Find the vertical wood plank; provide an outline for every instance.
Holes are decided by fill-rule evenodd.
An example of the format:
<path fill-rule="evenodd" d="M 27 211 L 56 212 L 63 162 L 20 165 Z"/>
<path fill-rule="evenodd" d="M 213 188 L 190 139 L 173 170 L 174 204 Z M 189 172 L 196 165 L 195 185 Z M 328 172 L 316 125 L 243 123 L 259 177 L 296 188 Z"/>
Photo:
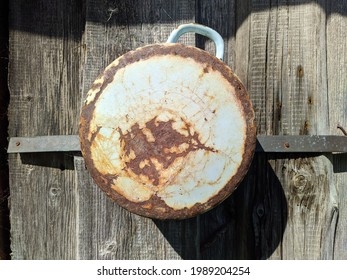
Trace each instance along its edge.
<path fill-rule="evenodd" d="M 286 223 L 287 213 L 286 203 L 282 186 L 268 161 L 269 157 L 262 155 L 256 155 L 247 176 L 233 195 L 217 208 L 200 217 L 200 254 L 203 259 L 257 259 L 270 257 L 281 241 Z M 214 2 L 206 1 L 199 1 L 198 14 L 202 23 L 214 26 L 222 35 L 225 39 L 227 48 L 226 62 L 248 87 L 250 82 L 258 83 L 255 88 L 261 104 L 257 106 L 263 110 L 263 116 L 267 111 L 262 94 L 266 92 L 265 81 L 262 77 L 266 77 L 266 56 L 262 56 L 261 51 L 258 47 L 266 44 L 266 36 L 261 36 L 267 32 L 269 2 L 258 2 L 253 5 L 248 1 L 218 1 Z M 258 16 L 256 24 L 252 25 L 254 19 L 250 15 L 251 11 L 265 13 Z M 253 56 L 252 68 L 248 68 L 250 52 Z M 248 81 L 249 71 L 253 71 L 252 80 Z M 213 50 L 209 44 L 205 45 L 208 50 Z M 250 36 L 250 26 L 254 29 Z M 203 44 L 198 39 L 198 45 Z"/>
<path fill-rule="evenodd" d="M 342 134 L 336 129 L 337 123 L 347 128 L 346 97 L 346 3 L 342 1 L 278 1 L 240 0 L 230 1 L 184 0 L 108 1 L 97 0 L 55 1 L 38 1 L 29 4 L 22 0 L 10 1 L 10 86 L 11 102 L 9 111 L 10 125 L 9 136 L 29 136 L 53 134 L 76 134 L 81 100 L 98 74 L 113 60 L 127 51 L 152 43 L 164 42 L 172 29 L 182 23 L 196 21 L 207 25 L 220 32 L 226 43 L 226 62 L 244 82 L 249 91 L 255 110 L 259 134 L 273 135 L 324 134 Z M 12 258 L 17 259 L 217 259 L 347 259 L 346 232 L 347 211 L 346 196 L 347 168 L 345 155 L 256 155 L 244 181 L 230 198 L 214 209 L 196 218 L 182 221 L 158 221 L 136 216 L 119 207 L 107 198 L 92 181 L 81 157 L 55 154 L 41 155 L 10 155 L 11 217 Z M 214 53 L 214 45 L 198 35 L 196 45 Z M 195 46 L 195 35 L 188 34 L 179 41 Z"/>
<path fill-rule="evenodd" d="M 225 46 L 224 58 L 223 61 L 233 69 L 234 63 L 234 58 L 235 32 L 236 28 L 235 23 L 235 0 L 229 1 L 222 0 L 212 1 L 198 0 L 196 7 L 196 22 L 210 27 L 215 30 L 223 37 Z M 205 37 L 199 35 L 197 38 L 196 46 L 210 52 L 213 55 L 215 55 L 215 47 L 213 42 L 209 39 Z"/>
<path fill-rule="evenodd" d="M 250 17 L 241 23 L 236 36 L 236 49 L 241 52 L 236 54 L 236 74 L 244 77 L 249 90 L 256 114 L 257 130 L 259 134 L 280 134 L 284 135 L 313 134 L 327 134 L 328 121 L 327 92 L 325 33 L 325 20 L 324 1 L 318 3 L 289 3 L 285 1 L 248 1 L 251 12 Z M 247 196 L 246 200 L 252 201 L 256 215 L 252 217 L 255 240 L 260 240 L 260 253 L 254 254 L 254 258 L 293 259 L 310 259 L 323 258 L 327 245 L 331 243 L 335 225 L 331 225 L 331 216 L 336 206 L 336 189 L 332 175 L 333 166 L 325 156 L 305 158 L 303 154 L 301 158 L 296 156 L 291 159 L 270 156 L 266 159 L 286 195 L 286 204 L 279 208 L 264 208 L 264 213 L 260 219 L 255 205 L 270 205 L 275 193 L 255 182 L 253 196 Z M 257 229 L 266 226 L 266 221 L 273 221 L 272 217 L 279 209 L 282 213 L 282 218 L 278 220 L 284 222 L 285 231 L 281 242 L 269 256 L 269 244 L 263 232 Z M 261 173 L 270 174 L 266 169 L 260 167 L 249 175 L 262 178 Z M 285 207 L 287 207 L 287 222 L 285 218 Z M 244 43 L 243 38 L 248 42 L 248 46 Z"/>
<path fill-rule="evenodd" d="M 9 24 L 10 28 L 10 57 L 9 84 L 11 100 L 9 108 L 9 136 L 29 136 L 59 134 L 76 134 L 80 102 L 79 75 L 79 68 L 82 55 L 81 38 L 83 31 L 83 10 L 81 1 L 41 1 L 30 2 L 18 0 L 10 2 Z M 9 156 L 11 203 L 11 223 L 12 259 L 72 259 L 76 257 L 75 242 L 75 206 L 73 190 L 74 180 L 74 173 L 71 169 L 72 158 L 67 155 L 47 154 L 43 155 L 36 154 L 14 155 Z"/>
<path fill-rule="evenodd" d="M 207 259 L 260 259 L 269 258 L 280 244 L 287 221 L 287 207 L 284 192 L 278 178 L 269 162 L 270 158 L 264 155 L 256 155 L 247 176 L 233 195 L 217 208 L 201 216 L 201 257 Z M 215 2 L 200 1 L 200 15 L 207 17 L 202 19 L 204 23 L 217 25 L 223 22 L 227 22 L 228 30 L 225 34 L 227 45 L 228 58 L 226 62 L 235 72 L 250 90 L 252 101 L 254 100 L 257 119 L 261 124 L 257 130 L 261 131 L 265 130 L 267 114 L 271 113 L 266 106 L 266 99 L 271 97 L 266 95 L 267 37 L 270 14 L 270 3 L 262 1 L 237 1 L 233 3 L 228 2 L 229 9 L 217 6 Z M 220 15 L 225 13 L 225 18 L 220 19 Z M 210 10 L 216 10 L 217 16 Z M 220 29 L 225 30 L 225 26 Z"/>
<path fill-rule="evenodd" d="M 189 248 L 190 244 L 194 239 L 192 233 L 187 231 L 188 244 L 184 245 L 184 238 L 180 235 L 184 230 L 184 226 L 194 230 L 194 222 L 188 220 L 184 221 L 169 221 L 161 222 L 135 215 L 120 207 L 106 196 L 94 183 L 85 167 L 84 160 L 80 157 L 75 157 L 76 193 L 78 197 L 78 207 L 79 211 L 78 216 L 78 259 L 178 259 L 185 257 L 191 258 L 194 253 L 194 246 Z M 169 244 L 174 240 L 176 243 Z"/>
<path fill-rule="evenodd" d="M 290 7 L 287 18 L 288 32 L 285 36 L 285 42 L 281 50 L 283 59 L 281 66 L 283 70 L 281 74 L 282 83 L 281 88 L 281 117 L 279 130 L 281 134 L 328 134 L 328 113 L 327 101 L 326 50 L 326 33 L 325 29 L 326 17 L 323 0 L 318 3 L 311 3 Z M 322 259 L 325 249 L 334 234 L 334 225 L 331 225 L 331 216 L 334 212 L 336 201 L 336 187 L 333 181 L 332 174 L 333 167 L 330 161 L 324 156 L 301 158 L 284 161 L 282 167 L 286 170 L 282 176 L 288 204 L 288 222 L 283 241 L 283 248 L 282 257 L 288 259 Z M 267 77 L 272 77 L 271 72 Z"/>
<path fill-rule="evenodd" d="M 0 4 L 0 260 L 8 259 L 10 254 L 10 247 L 9 242 L 10 236 L 9 231 L 10 231 L 8 203 L 7 199 L 9 195 L 9 188 L 8 169 L 6 149 L 7 149 L 7 139 L 8 135 L 7 131 L 8 125 L 7 111 L 9 100 L 9 96 L 7 83 L 8 67 L 8 1 L 1 1 Z"/>
<path fill-rule="evenodd" d="M 195 219 L 180 221 L 156 221 L 135 215 L 121 208 L 113 202 L 93 183 L 84 167 L 84 160 L 76 157 L 75 163 L 78 192 L 78 258 L 85 259 L 167 259 L 196 258 L 196 251 L 197 225 Z M 85 41 L 87 53 L 85 62 L 83 78 L 83 92 L 87 93 L 91 84 L 105 67 L 115 59 L 126 52 L 147 44 L 165 42 L 171 31 L 181 23 L 194 21 L 195 1 L 184 1 L 180 0 L 172 1 L 137 1 L 133 0 L 116 2 L 110 1 L 88 0 L 86 4 L 86 32 Z M 182 37 L 179 41 L 194 46 L 194 35 L 189 34 Z"/>
<path fill-rule="evenodd" d="M 230 246 L 225 245 L 230 243 L 234 234 L 233 230 L 234 221 L 230 218 L 228 204 L 224 203 L 211 211 L 202 215 L 198 219 L 199 229 L 199 245 L 197 249 L 199 250 L 198 258 L 207 259 L 226 259 L 230 254 Z M 234 17 L 235 9 L 235 1 L 208 1 L 198 0 L 196 8 L 196 21 L 201 24 L 211 27 L 223 37 L 224 41 L 225 54 L 223 60 L 227 64 L 231 66 L 233 62 L 233 54 L 231 50 L 233 49 L 235 28 L 234 21 L 231 19 Z M 196 45 L 198 47 L 204 49 L 214 55 L 216 51 L 214 43 L 206 37 L 201 36 L 197 36 Z"/>
<path fill-rule="evenodd" d="M 346 67 L 347 63 L 347 47 L 346 43 L 347 33 L 347 5 L 346 1 L 327 1 L 327 10 L 328 16 L 326 29 L 327 35 L 327 62 L 328 96 L 327 103 L 329 107 L 329 132 L 333 135 L 343 135 L 341 131 L 337 129 L 338 124 L 346 129 L 347 125 L 347 71 Z M 334 182 L 337 189 L 338 200 L 332 216 L 332 226 L 336 226 L 336 231 L 336 235 L 331 237 L 335 239 L 328 248 L 326 253 L 329 258 L 332 256 L 336 259 L 347 259 L 347 188 L 347 154 L 338 154 L 329 157 L 333 164 L 334 168 Z M 338 220 L 337 226 L 335 220 Z"/>
<path fill-rule="evenodd" d="M 242 190 L 237 190 L 230 198 L 215 209 L 199 217 L 199 254 L 198 258 L 207 259 L 231 259 L 246 258 L 250 256 L 250 251 L 254 252 L 252 246 L 248 241 L 253 238 L 253 233 L 247 230 L 250 221 L 249 217 L 251 214 L 248 210 L 243 208 L 243 204 L 244 198 Z M 225 43 L 225 49 L 224 62 L 233 69 L 235 65 L 235 54 L 236 12 L 236 1 L 197 1 L 196 13 L 197 17 L 197 22 L 208 26 L 219 32 L 223 38 Z M 197 46 L 202 48 L 214 55 L 215 47 L 212 41 L 198 35 L 197 40 Z M 252 188 L 249 184 L 247 190 L 253 192 Z M 246 219 L 243 220 L 238 218 L 242 216 Z M 239 238 L 241 234 L 244 238 Z"/>
<path fill-rule="evenodd" d="M 83 83 L 84 94 L 86 94 L 92 83 L 105 67 L 118 57 L 127 52 L 136 48 L 150 44 L 165 42 L 172 30 L 181 24 L 194 21 L 195 15 L 195 1 L 189 0 L 190 1 L 177 0 L 171 1 L 167 0 L 159 1 L 150 0 L 142 1 L 135 0 L 119 1 L 116 2 L 112 1 L 88 0 L 86 3 L 86 43 L 87 50 L 86 63 L 84 68 Z M 190 35 L 185 35 L 178 41 L 188 45 L 195 45 L 194 36 Z"/>

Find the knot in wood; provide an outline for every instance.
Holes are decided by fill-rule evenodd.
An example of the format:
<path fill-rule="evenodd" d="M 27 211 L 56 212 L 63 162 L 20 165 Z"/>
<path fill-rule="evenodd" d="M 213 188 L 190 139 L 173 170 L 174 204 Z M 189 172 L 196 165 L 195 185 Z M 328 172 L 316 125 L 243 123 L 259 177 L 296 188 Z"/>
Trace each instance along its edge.
<path fill-rule="evenodd" d="M 59 196 L 61 192 L 61 189 L 56 187 L 52 187 L 50 190 L 50 196 L 52 197 Z"/>
<path fill-rule="evenodd" d="M 259 218 L 262 218 L 264 216 L 265 212 L 264 206 L 265 205 L 261 204 L 257 206 L 256 211 L 257 214 Z"/>
<path fill-rule="evenodd" d="M 307 184 L 307 180 L 306 176 L 305 176 L 301 174 L 299 175 L 295 175 L 293 178 L 294 186 L 299 190 L 303 190 Z"/>

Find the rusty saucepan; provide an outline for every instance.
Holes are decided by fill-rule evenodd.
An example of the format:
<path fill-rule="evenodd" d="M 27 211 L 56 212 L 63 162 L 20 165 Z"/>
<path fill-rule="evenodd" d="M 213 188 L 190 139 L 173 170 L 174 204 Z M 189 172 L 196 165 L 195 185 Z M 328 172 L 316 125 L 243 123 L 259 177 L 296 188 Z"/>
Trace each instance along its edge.
<path fill-rule="evenodd" d="M 248 170 L 255 150 L 256 134 L 253 109 L 246 89 L 238 78 L 222 60 L 223 54 L 223 40 L 217 32 L 205 26 L 194 24 L 186 24 L 173 31 L 166 43 L 150 45 L 128 52 L 111 63 L 95 81 L 88 93 L 81 112 L 80 133 L 81 148 L 88 169 L 97 185 L 117 203 L 131 212 L 144 216 L 160 219 L 179 219 L 191 217 L 206 211 L 223 201 L 233 192 Z M 195 32 L 211 38 L 216 44 L 216 57 L 198 48 L 175 43 L 180 35 L 187 32 Z"/>

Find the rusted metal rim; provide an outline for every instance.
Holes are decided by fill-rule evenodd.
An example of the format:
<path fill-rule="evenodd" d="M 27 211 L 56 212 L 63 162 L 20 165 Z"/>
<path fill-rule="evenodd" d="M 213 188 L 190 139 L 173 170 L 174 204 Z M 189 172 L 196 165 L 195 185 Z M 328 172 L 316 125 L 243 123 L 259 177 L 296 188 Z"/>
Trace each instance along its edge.
<path fill-rule="evenodd" d="M 119 205 L 136 214 L 157 219 L 180 219 L 192 217 L 205 212 L 220 203 L 232 193 L 245 175 L 250 165 L 254 153 L 256 141 L 256 129 L 254 119 L 254 112 L 247 91 L 241 82 L 224 63 L 203 50 L 179 44 L 169 44 L 165 43 L 147 46 L 127 53 L 110 64 L 96 80 L 88 93 L 81 112 L 79 136 L 80 136 L 81 148 L 87 167 L 96 184 Z M 176 173 L 188 172 L 190 161 L 199 165 L 198 157 L 213 156 L 213 160 L 200 166 L 192 175 L 198 182 L 199 172 L 206 173 L 205 167 L 212 162 L 218 162 L 219 148 L 210 138 L 196 130 L 197 127 L 208 127 L 216 111 L 213 106 L 206 110 L 203 126 L 201 119 L 189 119 L 186 112 L 181 114 L 188 103 L 181 108 L 175 103 L 177 98 L 186 98 L 186 93 L 167 99 L 163 98 L 154 105 L 146 101 L 152 94 L 151 90 L 145 91 L 138 88 L 137 81 L 144 75 L 149 86 L 154 85 L 153 95 L 164 96 L 164 93 L 159 93 L 158 86 L 170 95 L 170 86 L 175 88 L 171 92 L 179 91 L 184 82 L 176 81 L 172 84 L 173 69 L 167 71 L 166 64 L 168 58 L 174 69 L 179 62 L 179 73 L 184 72 L 184 69 L 200 67 L 200 73 L 191 73 L 198 82 L 193 85 L 197 87 L 205 81 L 203 77 L 218 77 L 217 81 L 208 81 L 203 97 L 213 100 L 214 96 L 208 96 L 209 89 L 225 91 L 232 101 L 221 100 L 236 109 L 235 115 L 242 119 L 240 131 L 222 131 L 237 141 L 243 141 L 235 150 L 227 148 L 234 143 L 221 144 L 227 151 L 220 151 L 224 161 L 233 162 L 233 172 L 224 166 L 219 184 L 224 180 L 223 185 L 219 188 L 212 184 L 195 187 L 206 191 L 216 190 L 207 198 L 199 198 L 204 194 L 197 192 L 198 201 L 194 202 L 195 193 L 189 194 L 185 199 L 177 190 L 181 188 L 177 182 L 181 182 Z M 136 114 L 135 109 L 130 112 L 122 111 L 125 102 L 136 102 L 133 95 L 139 98 L 139 119 L 134 121 Z M 161 75 L 154 68 L 152 76 L 145 73 L 147 69 L 158 67 L 159 71 L 172 74 L 161 81 L 154 81 Z M 192 108 L 198 103 L 202 110 L 205 102 L 198 99 L 193 86 L 187 90 L 192 91 L 197 100 L 192 100 Z M 232 127 L 237 120 L 230 120 L 232 115 L 226 115 L 226 127 Z M 208 128 L 209 134 L 220 134 L 220 129 Z M 122 99 L 123 104 L 119 104 L 117 99 L 120 94 L 127 96 Z M 186 207 L 183 202 L 179 204 L 180 196 L 188 201 Z M 129 78 L 129 73 L 135 73 L 140 78 Z M 167 100 L 172 103 L 170 108 L 165 106 Z M 150 104 L 150 109 L 141 109 Z M 190 185 L 195 180 L 188 178 Z M 184 92 L 188 86 L 182 86 Z M 204 92 L 202 86 L 198 91 Z M 176 76 L 184 77 L 184 73 Z M 217 116 L 222 117 L 223 111 Z M 188 187 L 183 191 L 187 194 Z M 112 107 L 107 109 L 107 103 Z M 172 193 L 167 189 L 172 188 Z M 176 185 L 171 182 L 176 181 Z"/>

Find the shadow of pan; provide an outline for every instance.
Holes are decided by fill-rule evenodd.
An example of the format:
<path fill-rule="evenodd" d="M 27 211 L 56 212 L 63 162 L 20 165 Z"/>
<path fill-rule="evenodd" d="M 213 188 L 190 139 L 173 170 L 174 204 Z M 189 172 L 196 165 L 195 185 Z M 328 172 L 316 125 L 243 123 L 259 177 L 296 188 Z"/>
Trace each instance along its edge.
<path fill-rule="evenodd" d="M 227 200 L 208 212 L 195 218 L 179 221 L 153 221 L 179 255 L 184 259 L 267 259 L 273 254 L 282 240 L 287 221 L 287 204 L 282 186 L 268 161 L 266 155 L 256 154 L 248 174 L 238 188 Z"/>
<path fill-rule="evenodd" d="M 51 152 L 47 153 L 24 153 L 20 154 L 22 164 L 26 164 L 38 166 L 42 166 L 52 168 L 63 170 L 74 170 L 74 156 L 79 155 L 80 157 L 81 153 L 79 152 L 71 152 L 67 153 L 61 152 Z"/>

